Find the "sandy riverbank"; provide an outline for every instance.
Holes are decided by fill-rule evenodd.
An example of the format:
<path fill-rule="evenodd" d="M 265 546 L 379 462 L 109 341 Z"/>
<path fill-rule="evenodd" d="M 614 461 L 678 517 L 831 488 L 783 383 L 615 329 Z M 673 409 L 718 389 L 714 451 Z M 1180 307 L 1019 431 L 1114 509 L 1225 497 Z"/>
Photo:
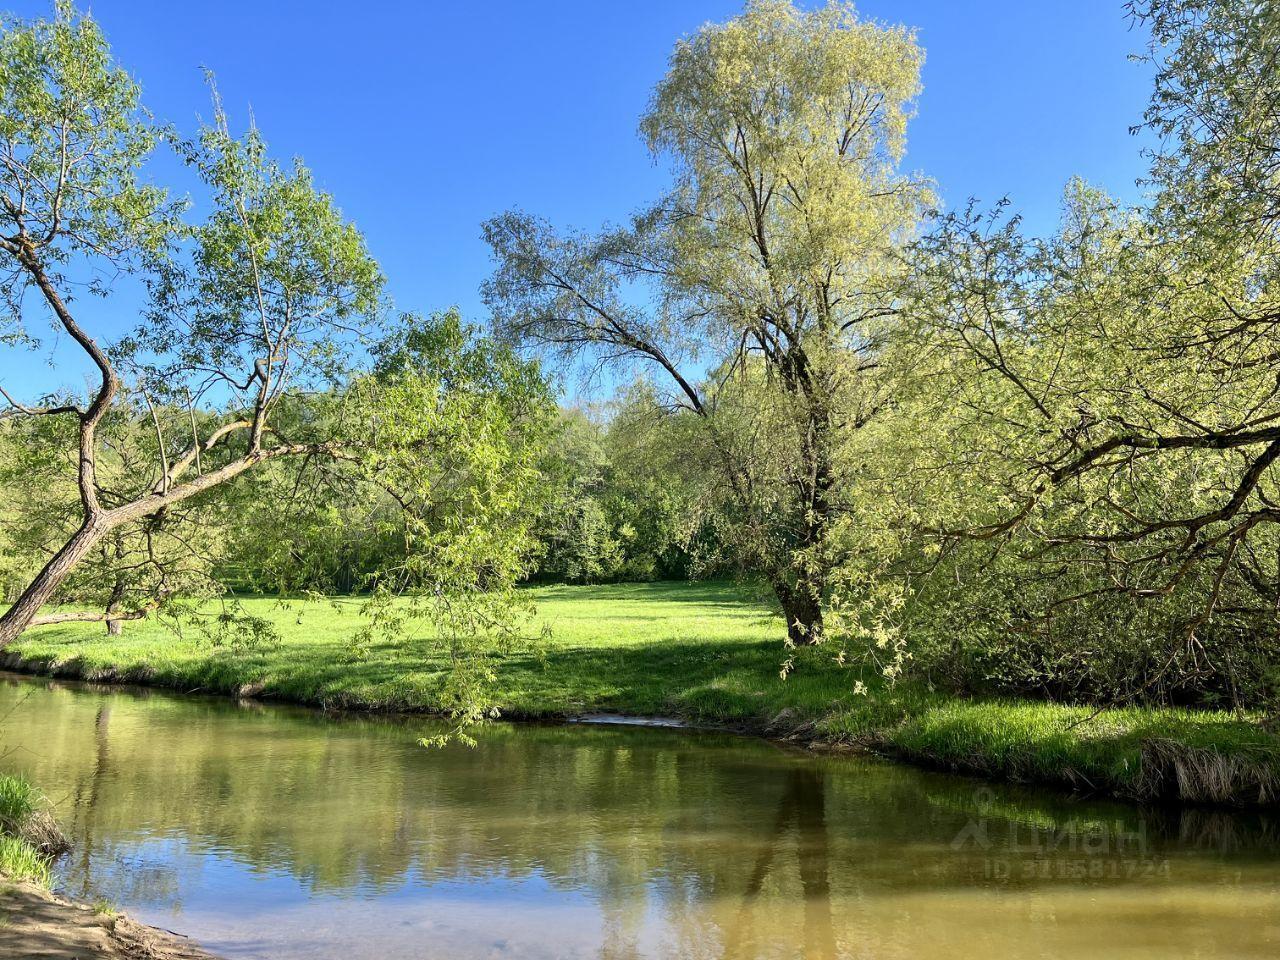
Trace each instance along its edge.
<path fill-rule="evenodd" d="M 68 900 L 34 884 L 0 880 L 0 960 L 218 960 L 214 956 L 178 934 L 141 924 L 122 914 L 97 910 L 88 905 Z"/>

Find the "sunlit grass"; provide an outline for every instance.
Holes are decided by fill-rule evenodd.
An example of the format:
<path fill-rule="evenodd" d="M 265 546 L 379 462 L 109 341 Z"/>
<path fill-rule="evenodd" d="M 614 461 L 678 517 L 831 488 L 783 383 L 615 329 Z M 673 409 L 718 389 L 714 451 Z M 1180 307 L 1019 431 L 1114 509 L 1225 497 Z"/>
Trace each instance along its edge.
<path fill-rule="evenodd" d="M 870 702 L 829 716 L 824 726 L 832 736 L 868 736 L 901 755 L 941 767 L 1020 781 L 1054 783 L 1085 792 L 1111 793 L 1142 799 L 1172 798 L 1215 803 L 1271 804 L 1280 799 L 1280 739 L 1262 727 L 1257 718 L 1218 711 L 1195 711 L 1166 708 L 1121 708 L 1099 711 L 1094 707 L 1032 701 L 947 699 L 902 693 L 900 719 L 886 726 L 873 713 L 884 705 Z"/>
<path fill-rule="evenodd" d="M 807 703 L 829 702 L 851 694 L 853 678 L 823 655 L 806 658 L 811 665 L 784 683 L 777 676 L 785 656 L 782 620 L 744 589 L 731 584 L 643 584 L 590 587 L 549 587 L 530 590 L 538 613 L 528 632 L 551 628 L 549 644 L 507 657 L 500 670 L 496 698 L 509 716 L 536 717 L 600 710 L 647 714 L 675 713 L 688 718 L 722 722 L 755 721 Z M 358 599 L 330 603 L 251 598 L 242 601 L 247 612 L 272 620 L 283 638 L 279 643 L 246 650 L 214 646 L 192 630 L 179 637 L 160 622 L 129 623 L 123 635 L 110 638 L 100 624 L 72 624 L 32 629 L 12 648 L 24 658 L 47 662 L 78 675 L 140 680 L 190 691 L 233 693 L 247 686 L 257 694 L 334 708 L 433 709 L 447 660 L 428 636 L 373 643 L 357 654 L 351 639 L 363 622 Z"/>
<path fill-rule="evenodd" d="M 0 874 L 14 881 L 27 881 L 43 886 L 49 886 L 51 875 L 50 861 L 28 842 L 18 837 L 0 834 Z"/>
<path fill-rule="evenodd" d="M 51 858 L 48 851 L 39 848 L 44 839 L 61 839 L 48 814 L 40 809 L 41 796 L 32 784 L 23 777 L 0 775 L 0 875 L 11 881 L 30 881 L 46 887 L 50 880 Z"/>
<path fill-rule="evenodd" d="M 17 834 L 36 811 L 41 797 L 32 784 L 24 778 L 11 776 L 0 776 L 0 833 Z"/>

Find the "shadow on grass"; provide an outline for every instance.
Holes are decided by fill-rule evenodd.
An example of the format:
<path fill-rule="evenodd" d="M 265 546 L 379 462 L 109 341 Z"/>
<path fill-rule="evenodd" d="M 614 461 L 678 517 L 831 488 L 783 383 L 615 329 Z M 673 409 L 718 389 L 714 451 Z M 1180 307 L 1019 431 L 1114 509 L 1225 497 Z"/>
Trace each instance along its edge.
<path fill-rule="evenodd" d="M 675 714 L 705 722 L 762 723 L 784 709 L 803 714 L 825 711 L 852 692 L 851 673 L 814 656 L 783 681 L 778 674 L 787 653 L 776 640 L 713 641 L 664 641 L 631 646 L 556 645 L 543 653 L 521 652 L 503 657 L 498 666 L 494 695 L 504 714 L 513 717 L 547 717 L 602 710 L 639 715 Z M 439 690 L 449 665 L 443 652 L 428 641 L 400 646 L 379 646 L 357 659 L 344 641 L 326 639 L 239 651 L 206 647 L 164 664 L 145 656 L 106 664 L 97 656 L 74 655 L 60 662 L 54 673 L 68 677 L 150 683 L 189 692 L 235 693 L 250 689 L 254 695 L 346 709 L 429 711 L 439 708 Z"/>

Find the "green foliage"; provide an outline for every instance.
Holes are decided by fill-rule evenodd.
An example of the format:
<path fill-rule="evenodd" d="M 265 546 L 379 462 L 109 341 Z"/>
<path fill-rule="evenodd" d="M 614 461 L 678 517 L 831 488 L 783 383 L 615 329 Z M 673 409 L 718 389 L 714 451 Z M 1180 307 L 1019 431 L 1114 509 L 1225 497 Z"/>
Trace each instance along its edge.
<path fill-rule="evenodd" d="M 828 537 L 831 522 L 859 492 L 835 455 L 842 434 L 870 421 L 889 404 L 897 374 L 880 356 L 904 240 L 912 233 L 930 196 L 927 184 L 898 170 L 923 58 L 910 32 L 858 19 L 848 4 L 833 3 L 811 12 L 779 0 L 757 0 L 728 23 L 709 25 L 677 46 L 640 127 L 654 155 L 672 163 L 671 190 L 624 228 L 604 230 L 596 237 L 557 233 L 541 220 L 514 211 L 484 226 L 498 266 L 483 291 L 501 331 L 593 373 L 599 364 L 631 363 L 668 386 L 651 409 L 664 408 L 676 432 L 698 433 L 694 460 L 709 467 L 702 497 L 737 567 L 770 583 L 787 612 L 793 642 L 819 640 L 829 554 L 839 549 Z"/>
<path fill-rule="evenodd" d="M 11 880 L 32 882 L 40 886 L 48 886 L 52 877 L 48 860 L 28 842 L 18 837 L 7 835 L 0 835 L 0 874 Z"/>
<path fill-rule="evenodd" d="M 212 121 L 191 141 L 155 126 L 140 107 L 137 85 L 116 65 L 95 22 L 60 4 L 55 20 L 4 21 L 0 46 L 3 158 L 0 168 L 0 256 L 7 263 L 1 288 L 12 315 L 1 332 L 20 341 L 23 295 L 31 289 L 96 369 L 97 380 L 87 400 L 76 392 L 34 407 L 5 394 L 0 439 L 0 483 L 16 497 L 5 505 L 5 587 L 15 600 L 0 618 L 0 645 L 41 621 L 38 610 L 50 601 L 83 601 L 100 609 L 49 615 L 105 619 L 112 628 L 157 609 L 174 628 L 188 627 L 220 648 L 253 648 L 274 640 L 274 623 L 230 601 L 211 608 L 195 601 L 224 592 L 218 573 L 253 555 L 240 581 L 281 590 L 337 580 L 369 591 L 370 618 L 352 644 L 358 650 L 376 630 L 399 635 L 424 618 L 450 653 L 448 710 L 464 722 L 487 716 L 495 638 L 516 643 L 522 609 L 512 585 L 527 573 L 532 519 L 543 507 L 539 469 L 554 409 L 538 367 L 464 326 L 456 314 L 398 317 L 384 298 L 382 277 L 361 236 L 300 161 L 277 163 L 256 127 L 236 135 L 214 89 Z M 150 297 L 130 335 L 105 343 L 94 311 L 72 300 L 73 283 L 122 269 L 136 273 Z M 204 188 L 189 207 L 166 204 L 164 192 L 140 182 L 143 165 L 163 134 Z M 373 543 L 352 552 L 333 533 L 351 504 L 376 534 Z M 309 493 L 306 522 L 287 539 L 279 536 L 279 515 Z M 314 541 L 334 543 L 328 556 L 311 555 Z"/>
<path fill-rule="evenodd" d="M 707 556 L 709 547 L 698 504 L 702 489 L 714 480 L 714 475 L 698 471 L 696 463 L 678 461 L 693 451 L 666 416 L 649 416 L 652 407 L 646 390 L 611 403 L 602 422 L 584 410 L 563 411 L 560 431 L 542 468 L 553 485 L 554 496 L 539 521 L 537 535 L 543 548 L 534 579 L 574 583 L 665 580 L 713 575 L 721 569 Z"/>
<path fill-rule="evenodd" d="M 1280 178 L 1280 109 L 1277 105 L 1277 68 L 1274 52 L 1280 37 L 1280 11 L 1273 0 L 1130 0 L 1131 15 L 1150 31 L 1152 40 L 1146 59 L 1155 70 L 1154 90 L 1143 121 L 1166 146 L 1153 157 L 1152 183 L 1159 188 L 1158 209 L 1162 220 L 1205 239 L 1220 239 L 1230 251 L 1251 224 L 1273 234 L 1277 225 L 1277 183 Z"/>
<path fill-rule="evenodd" d="M 378 309 L 384 281 L 357 228 L 343 217 L 332 197 L 316 188 L 311 172 L 297 160 L 287 169 L 271 159 L 264 137 L 254 128 L 237 139 L 215 93 L 213 125 L 203 128 L 194 142 L 174 141 L 178 151 L 208 190 L 210 211 L 205 221 L 176 231 L 174 255 L 152 261 L 147 279 L 153 302 L 144 323 L 115 349 L 160 401 L 178 403 L 190 396 L 201 398 L 211 387 L 232 388 L 245 400 L 244 407 L 274 403 L 282 393 L 330 386 L 344 377 L 346 353 L 352 345 L 344 330 L 365 328 Z M 210 375 L 210 371 L 252 370 L 244 387 Z"/>
<path fill-rule="evenodd" d="M 50 854 L 56 851 L 65 841 L 43 808 L 44 799 L 29 781 L 22 777 L 9 775 L 0 775 L 0 876 L 17 881 L 29 881 L 41 886 L 48 886 L 50 879 Z"/>
<path fill-rule="evenodd" d="M 1244 712 L 1272 707 L 1280 680 L 1280 16 L 1271 0 L 1135 0 L 1129 12 L 1150 29 L 1155 88 L 1144 122 L 1160 140 L 1151 158 L 1148 200 L 1127 206 L 1080 180 L 1067 185 L 1059 229 L 1030 237 L 1004 204 L 927 219 L 931 185 L 900 169 L 924 57 L 911 31 L 858 18 L 846 3 L 803 11 L 785 0 L 753 0 L 731 21 L 708 25 L 676 45 L 640 131 L 656 158 L 671 162 L 669 190 L 624 226 L 563 233 L 526 213 L 508 212 L 484 228 L 496 269 L 483 290 L 495 322 L 495 338 L 468 328 L 457 314 L 397 315 L 357 230 L 301 163 L 275 163 L 256 130 L 235 136 L 215 94 L 214 122 L 190 142 L 163 131 L 207 189 L 206 208 L 195 218 L 141 179 L 161 132 L 140 109 L 136 85 L 114 63 L 96 25 L 62 7 L 52 22 L 7 21 L 0 41 L 0 135 L 21 162 L 0 170 L 0 193 L 17 239 L 0 239 L 16 270 L 2 282 L 11 315 L 3 333 L 22 339 L 18 301 L 41 278 L 65 284 L 79 258 L 102 256 L 141 272 L 151 310 L 100 364 L 120 371 L 119 385 L 106 376 L 92 415 L 76 395 L 45 398 L 47 410 L 13 404 L 0 424 L 0 576 L 11 596 L 90 515 L 117 518 L 57 598 L 139 615 L 156 604 L 232 662 L 279 665 L 265 650 L 291 647 L 284 608 L 207 600 L 228 587 L 275 593 L 360 595 L 344 642 L 354 692 L 326 672 L 282 687 L 305 700 L 428 704 L 464 723 L 492 716 L 499 706 L 542 704 L 552 683 L 528 680 L 549 663 L 584 701 L 662 708 L 671 669 L 690 673 L 674 700 L 686 712 L 759 717 L 761 704 L 786 709 L 798 688 L 867 694 L 864 720 L 876 730 L 910 715 L 934 695 L 916 686 L 901 704 L 883 691 L 900 682 L 982 697 L 1027 695 L 1068 702 L 1183 704 Z M 774 590 L 789 650 L 769 659 L 751 644 L 709 650 L 696 636 L 656 645 L 625 668 L 627 695 L 601 690 L 618 681 L 611 655 L 548 644 L 524 579 L 585 584 L 739 573 Z M 515 351 L 530 348 L 594 376 L 603 364 L 635 368 L 637 379 L 601 408 L 558 412 L 540 367 Z M 1123 778 L 1104 766 L 1137 742 L 1101 747 L 1106 762 L 1079 756 L 1078 738 L 1024 718 L 1044 770 L 1075 765 L 1089 777 Z M 971 720 L 983 738 L 995 727 L 992 717 L 941 718 L 903 749 L 956 757 Z M 219 673 L 180 643 L 174 676 L 244 682 L 238 665 Z M 432 667 L 402 689 L 380 674 L 405 663 L 387 652 L 400 643 Z M 1001 769 L 1021 769 L 1023 754 L 1006 742 L 973 748 Z M 732 652 L 745 666 L 725 681 L 706 664 Z M 87 439 L 97 458 L 87 473 L 78 446 Z"/>
<path fill-rule="evenodd" d="M 1024 236 L 1016 217 L 964 211 L 948 218 L 919 246 L 911 312 L 921 323 L 916 349 L 936 351 L 936 370 L 921 401 L 929 440 L 911 462 L 910 476 L 929 476 L 932 499 L 920 525 L 939 539 L 932 561 L 932 579 L 919 585 L 909 625 L 933 674 L 959 687 L 1038 692 L 1065 698 L 1263 706 L 1275 702 L 1275 665 L 1280 658 L 1277 600 L 1276 461 L 1280 456 L 1274 368 L 1277 307 L 1276 94 L 1280 85 L 1272 50 L 1277 21 L 1269 4 L 1171 1 L 1135 7 L 1152 25 L 1157 85 L 1146 120 L 1167 139 L 1152 165 L 1153 202 L 1129 209 L 1081 182 L 1068 185 L 1059 232 L 1044 239 Z"/>
<path fill-rule="evenodd" d="M 6 16 L 0 23 L 0 132 L 7 162 L 0 166 L 0 195 L 5 199 L 6 234 L 23 236 L 46 256 L 51 270 L 69 265 L 76 255 L 103 256 L 124 267 L 139 254 L 158 249 L 175 213 L 161 190 L 142 181 L 139 173 L 160 135 L 139 106 L 139 87 L 113 59 L 100 29 L 91 18 L 76 15 L 69 3 L 59 3 L 54 20 L 21 21 Z M 0 333 L 9 343 L 32 338 L 23 325 L 23 293 L 32 286 L 29 274 L 6 270 L 0 284 L 5 313 Z M 101 278 L 89 281 L 88 288 L 97 294 L 105 291 Z"/>
<path fill-rule="evenodd" d="M 447 714 L 466 724 L 497 714 L 489 693 L 495 681 L 496 659 L 526 645 L 531 639 L 521 626 L 531 610 L 514 586 L 528 571 L 533 526 L 545 496 L 540 465 L 549 436 L 555 404 L 536 364 L 519 359 L 511 350 L 464 327 L 456 312 L 405 325 L 378 348 L 373 373 L 357 382 L 346 401 L 370 432 L 357 466 L 365 476 L 390 493 L 400 508 L 404 551 L 376 571 L 376 585 L 365 607 L 371 622 L 356 638 L 361 649 L 378 636 L 405 639 L 418 619 L 430 622 L 432 636 L 447 649 L 451 666 L 440 701 Z"/>
<path fill-rule="evenodd" d="M 198 503 L 175 508 L 138 524 L 119 527 L 101 540 L 87 562 L 74 571 L 64 584 L 59 599 L 102 611 L 109 607 L 121 613 L 151 609 L 156 604 L 180 597 L 202 597 L 220 591 L 211 574 L 220 543 L 209 532 L 210 509 Z M 32 579 L 56 544 L 63 542 L 81 523 L 81 508 L 76 481 L 76 442 L 74 421 L 60 417 L 15 418 L 0 423 L 0 489 L 4 490 L 7 521 L 0 530 L 0 578 L 6 596 L 14 598 Z M 97 429 L 105 447 L 96 467 L 99 481 L 109 492 L 103 498 L 112 505 L 146 487 L 147 471 L 155 455 L 156 433 L 146 405 L 141 396 L 128 394 L 119 400 Z M 161 418 L 185 416 L 181 411 L 159 410 Z"/>

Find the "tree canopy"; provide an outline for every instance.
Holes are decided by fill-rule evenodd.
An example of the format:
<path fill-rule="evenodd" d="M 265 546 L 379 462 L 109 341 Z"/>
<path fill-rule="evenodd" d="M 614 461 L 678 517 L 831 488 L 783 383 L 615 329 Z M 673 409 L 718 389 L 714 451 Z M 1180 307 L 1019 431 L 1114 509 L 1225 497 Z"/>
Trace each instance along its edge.
<path fill-rule="evenodd" d="M 847 490 L 837 464 L 837 434 L 873 419 L 894 391 L 882 341 L 903 242 L 911 236 L 929 198 L 927 183 L 898 171 L 922 57 L 910 32 L 858 19 L 850 6 L 838 4 L 803 13 L 787 2 L 760 0 L 725 25 L 709 25 L 678 45 L 639 127 L 651 150 L 674 169 L 671 190 L 626 225 L 592 235 L 562 234 L 527 214 L 509 211 L 484 225 L 497 267 L 484 289 L 500 331 L 586 366 L 640 362 L 666 383 L 669 409 L 701 419 L 703 441 L 715 455 L 740 566 L 767 579 L 784 607 L 793 642 L 810 643 L 819 635 L 826 589 L 820 552 Z"/>
<path fill-rule="evenodd" d="M 92 20 L 62 6 L 53 20 L 6 21 L 0 46 L 0 254 L 6 343 L 33 344 L 38 315 L 78 346 L 97 371 L 91 389 L 29 399 L 5 391 L 0 419 L 0 572 L 15 603 L 0 618 L 0 647 L 31 624 L 70 618 L 122 623 L 202 595 L 230 598 L 213 625 L 253 641 L 262 625 L 237 620 L 233 590 L 359 594 L 366 616 L 351 655 L 376 636 L 406 636 L 423 620 L 454 660 L 441 703 L 465 721 L 490 715 L 489 687 L 502 656 L 523 639 L 524 580 L 585 582 L 736 574 L 771 591 L 788 624 L 782 676 L 816 656 L 960 690 L 1107 702 L 1150 700 L 1274 708 L 1280 596 L 1280 340 L 1280 131 L 1276 61 L 1280 16 L 1271 0 L 1133 0 L 1128 14 L 1149 33 L 1154 90 L 1139 125 L 1154 134 L 1142 197 L 1126 203 L 1079 179 L 1065 185 L 1058 228 L 1035 236 L 1006 202 L 940 211 L 928 178 L 902 169 L 924 56 L 911 30 L 862 18 L 843 1 L 804 11 L 786 0 L 751 0 L 740 14 L 677 42 L 639 127 L 669 184 L 627 221 L 582 233 L 512 209 L 483 224 L 494 267 L 482 290 L 493 328 L 480 332 L 453 311 L 420 316 L 395 309 L 361 235 L 300 161 L 279 164 L 256 128 L 237 132 L 214 91 L 212 122 L 189 139 L 152 119 Z M 115 296 L 103 269 L 139 280 L 147 302 L 127 336 L 102 336 L 92 295 Z M 198 188 L 188 203 L 150 179 L 149 157 L 172 146 Z M 604 402 L 559 409 L 542 362 L 606 391 Z"/>

